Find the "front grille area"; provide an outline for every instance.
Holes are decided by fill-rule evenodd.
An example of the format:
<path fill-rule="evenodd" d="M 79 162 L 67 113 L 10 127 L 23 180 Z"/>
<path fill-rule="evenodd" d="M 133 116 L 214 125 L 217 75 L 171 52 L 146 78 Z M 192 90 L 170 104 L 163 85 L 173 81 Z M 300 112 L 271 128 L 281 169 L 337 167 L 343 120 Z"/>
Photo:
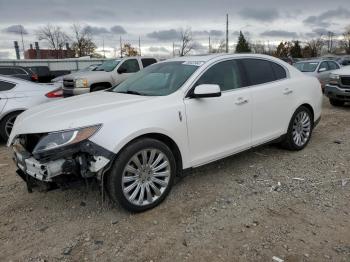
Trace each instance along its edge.
<path fill-rule="evenodd" d="M 347 86 L 350 87 L 350 77 L 346 76 L 348 77 L 341 77 L 341 83 L 343 86 Z"/>
<path fill-rule="evenodd" d="M 64 79 L 63 81 L 63 85 L 65 88 L 69 88 L 73 89 L 74 87 L 74 80 L 68 80 Z"/>

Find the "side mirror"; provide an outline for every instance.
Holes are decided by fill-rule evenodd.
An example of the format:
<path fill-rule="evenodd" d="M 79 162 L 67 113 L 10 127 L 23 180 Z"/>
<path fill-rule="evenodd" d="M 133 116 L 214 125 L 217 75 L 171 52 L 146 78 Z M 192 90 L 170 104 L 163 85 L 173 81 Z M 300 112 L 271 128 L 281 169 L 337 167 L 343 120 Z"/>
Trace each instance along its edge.
<path fill-rule="evenodd" d="M 216 97 L 220 97 L 221 95 L 221 91 L 219 85 L 213 84 L 202 84 L 195 87 L 192 94 L 189 96 L 192 98 L 203 98 Z"/>
<path fill-rule="evenodd" d="M 128 72 L 127 71 L 127 69 L 123 67 L 119 67 L 117 70 L 118 73 L 121 74 Z"/>
<path fill-rule="evenodd" d="M 319 72 L 323 72 L 327 70 L 326 68 L 321 68 L 317 71 Z"/>

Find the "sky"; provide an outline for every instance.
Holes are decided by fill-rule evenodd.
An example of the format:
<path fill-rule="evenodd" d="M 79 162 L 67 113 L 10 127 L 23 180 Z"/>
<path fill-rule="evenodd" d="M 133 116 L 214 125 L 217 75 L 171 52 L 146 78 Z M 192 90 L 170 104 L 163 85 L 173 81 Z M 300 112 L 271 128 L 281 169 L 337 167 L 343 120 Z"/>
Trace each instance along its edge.
<path fill-rule="evenodd" d="M 204 53 L 208 52 L 208 36 L 210 35 L 212 44 L 214 48 L 225 36 L 226 13 L 229 15 L 229 41 L 231 50 L 237 40 L 238 32 L 242 30 L 251 43 L 259 42 L 272 45 L 279 42 L 298 39 L 305 41 L 331 31 L 339 36 L 350 23 L 350 0 L 294 0 L 290 1 L 276 0 L 246 0 L 242 1 L 232 0 L 129 0 L 125 1 L 115 0 L 22 0 L 0 0 L 0 59 L 16 58 L 12 42 L 17 39 L 22 49 L 21 36 L 17 25 L 24 25 L 24 44 L 26 49 L 37 40 L 36 31 L 45 24 L 58 25 L 70 35 L 72 24 L 78 24 L 89 27 L 100 52 L 104 44 L 106 56 L 112 57 L 118 53 L 120 38 L 121 36 L 123 43 L 128 42 L 137 47 L 140 36 L 142 55 L 171 56 L 173 43 L 177 46 L 179 42 L 179 32 L 183 29 L 190 28 L 193 34 L 194 46 L 193 54 Z M 39 44 L 43 49 L 47 45 L 40 40 Z"/>

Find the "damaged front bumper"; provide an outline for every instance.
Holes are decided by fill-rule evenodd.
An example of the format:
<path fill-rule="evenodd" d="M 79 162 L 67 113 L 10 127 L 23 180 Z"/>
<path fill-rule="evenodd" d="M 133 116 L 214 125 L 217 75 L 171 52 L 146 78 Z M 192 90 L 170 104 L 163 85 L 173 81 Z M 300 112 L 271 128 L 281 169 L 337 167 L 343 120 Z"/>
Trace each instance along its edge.
<path fill-rule="evenodd" d="M 61 148 L 58 150 L 48 151 L 46 154 L 34 155 L 26 149 L 20 139 L 15 139 L 12 145 L 14 153 L 14 160 L 17 167 L 18 167 L 17 174 L 21 176 L 27 183 L 29 192 L 30 183 L 37 181 L 40 181 L 46 183 L 57 183 L 65 180 L 64 178 L 70 179 L 72 176 L 86 178 L 95 177 L 100 180 L 102 175 L 108 168 L 109 164 L 113 162 L 114 154 L 88 140 L 82 142 L 66 148 Z"/>

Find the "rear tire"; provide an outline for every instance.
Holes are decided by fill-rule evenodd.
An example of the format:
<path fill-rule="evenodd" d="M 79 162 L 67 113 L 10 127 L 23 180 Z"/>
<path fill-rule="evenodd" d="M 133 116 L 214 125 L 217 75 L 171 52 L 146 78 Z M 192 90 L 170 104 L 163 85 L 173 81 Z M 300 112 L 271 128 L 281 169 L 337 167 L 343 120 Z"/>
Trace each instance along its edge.
<path fill-rule="evenodd" d="M 114 202 L 118 202 L 127 210 L 133 212 L 141 212 L 152 208 L 158 205 L 165 199 L 172 187 L 176 174 L 176 162 L 173 154 L 167 145 L 157 140 L 149 138 L 143 138 L 135 141 L 122 150 L 115 161 L 107 178 L 107 184 L 106 186 L 110 196 Z"/>
<path fill-rule="evenodd" d="M 331 105 L 339 107 L 340 106 L 344 106 L 344 104 L 345 102 L 340 100 L 334 99 L 329 99 Z"/>
<path fill-rule="evenodd" d="M 284 139 L 281 143 L 281 146 L 289 150 L 296 151 L 301 150 L 306 147 L 310 140 L 312 134 L 313 126 L 313 116 L 311 112 L 308 108 L 304 106 L 300 106 L 295 112 L 292 117 L 289 124 L 288 131 Z"/>
<path fill-rule="evenodd" d="M 0 134 L 1 138 L 5 141 L 7 141 L 12 130 L 13 125 L 17 117 L 21 112 L 13 112 L 4 117 L 0 123 Z"/>

